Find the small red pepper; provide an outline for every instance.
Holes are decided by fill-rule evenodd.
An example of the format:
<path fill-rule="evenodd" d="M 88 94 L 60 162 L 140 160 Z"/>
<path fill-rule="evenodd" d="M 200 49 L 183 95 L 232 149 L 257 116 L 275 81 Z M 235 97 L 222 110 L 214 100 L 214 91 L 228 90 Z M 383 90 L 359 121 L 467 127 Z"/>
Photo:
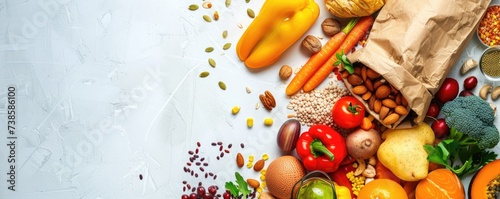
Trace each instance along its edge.
<path fill-rule="evenodd" d="M 305 168 L 309 171 L 316 170 L 320 170 L 327 173 L 336 171 L 341 163 L 348 153 L 347 151 L 344 137 L 327 125 L 314 125 L 306 132 L 302 133 L 297 142 L 296 150 L 303 163 Z"/>
<path fill-rule="evenodd" d="M 354 168 L 352 163 L 349 164 L 346 164 L 342 165 L 334 172 L 329 174 L 333 181 L 337 183 L 338 185 L 347 187 L 350 190 L 351 198 L 356 198 L 352 190 L 352 184 L 348 178 L 347 177 L 347 173 L 357 170 Z"/>

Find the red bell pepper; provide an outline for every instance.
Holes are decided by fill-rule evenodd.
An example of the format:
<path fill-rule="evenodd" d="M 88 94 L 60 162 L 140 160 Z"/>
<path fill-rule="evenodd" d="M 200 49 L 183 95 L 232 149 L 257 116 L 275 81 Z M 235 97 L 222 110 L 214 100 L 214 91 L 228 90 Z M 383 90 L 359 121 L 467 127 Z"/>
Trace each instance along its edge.
<path fill-rule="evenodd" d="M 305 168 L 309 171 L 316 170 L 320 170 L 327 173 L 336 171 L 341 163 L 348 153 L 347 151 L 344 137 L 327 125 L 314 125 L 306 132 L 302 133 L 297 142 L 296 150 L 303 163 Z"/>

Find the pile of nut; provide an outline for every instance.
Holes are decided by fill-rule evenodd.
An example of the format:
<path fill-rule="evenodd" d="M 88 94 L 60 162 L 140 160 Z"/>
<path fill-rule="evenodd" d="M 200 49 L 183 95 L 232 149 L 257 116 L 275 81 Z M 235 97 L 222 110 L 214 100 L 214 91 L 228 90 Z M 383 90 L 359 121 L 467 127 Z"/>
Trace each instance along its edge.
<path fill-rule="evenodd" d="M 350 74 L 347 70 L 342 71 L 342 78 L 352 86 L 352 93 L 360 96 L 368 105 L 370 110 L 378 114 L 378 119 L 385 125 L 393 125 L 401 118 L 405 117 L 409 113 L 408 102 L 402 94 L 377 72 L 362 64 L 356 63 L 354 69 L 354 73 Z"/>

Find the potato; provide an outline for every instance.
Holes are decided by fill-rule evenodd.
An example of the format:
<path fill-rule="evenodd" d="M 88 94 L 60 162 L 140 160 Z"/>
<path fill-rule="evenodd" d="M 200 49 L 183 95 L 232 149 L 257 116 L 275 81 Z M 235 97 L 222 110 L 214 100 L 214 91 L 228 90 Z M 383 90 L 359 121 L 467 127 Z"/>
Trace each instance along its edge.
<path fill-rule="evenodd" d="M 388 129 L 382 133 L 382 139 L 384 140 L 377 151 L 377 156 L 380 162 L 383 165 L 389 169 L 399 178 L 406 181 L 417 181 L 426 178 L 428 171 L 429 162 L 427 159 L 427 153 L 424 148 L 424 145 L 433 143 L 435 138 L 434 134 L 430 126 L 425 123 L 423 123 L 418 126 L 412 128 L 402 129 Z"/>

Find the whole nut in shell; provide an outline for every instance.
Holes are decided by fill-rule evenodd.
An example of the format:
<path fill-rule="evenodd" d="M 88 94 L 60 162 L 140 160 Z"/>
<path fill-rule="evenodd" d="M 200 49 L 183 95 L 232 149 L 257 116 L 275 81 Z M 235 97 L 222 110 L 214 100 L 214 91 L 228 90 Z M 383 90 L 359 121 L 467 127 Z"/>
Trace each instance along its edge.
<path fill-rule="evenodd" d="M 288 65 L 284 65 L 280 68 L 279 75 L 280 79 L 285 80 L 287 79 L 292 75 L 293 71 L 292 67 L 291 67 Z"/>
<path fill-rule="evenodd" d="M 332 36 L 340 32 L 341 30 L 341 24 L 337 19 L 333 18 L 327 18 L 322 22 L 321 26 L 323 33 L 328 36 Z"/>
<path fill-rule="evenodd" d="M 302 47 L 312 54 L 316 53 L 320 51 L 322 47 L 322 45 L 320 41 L 317 37 L 311 35 L 307 35 L 302 42 Z"/>

